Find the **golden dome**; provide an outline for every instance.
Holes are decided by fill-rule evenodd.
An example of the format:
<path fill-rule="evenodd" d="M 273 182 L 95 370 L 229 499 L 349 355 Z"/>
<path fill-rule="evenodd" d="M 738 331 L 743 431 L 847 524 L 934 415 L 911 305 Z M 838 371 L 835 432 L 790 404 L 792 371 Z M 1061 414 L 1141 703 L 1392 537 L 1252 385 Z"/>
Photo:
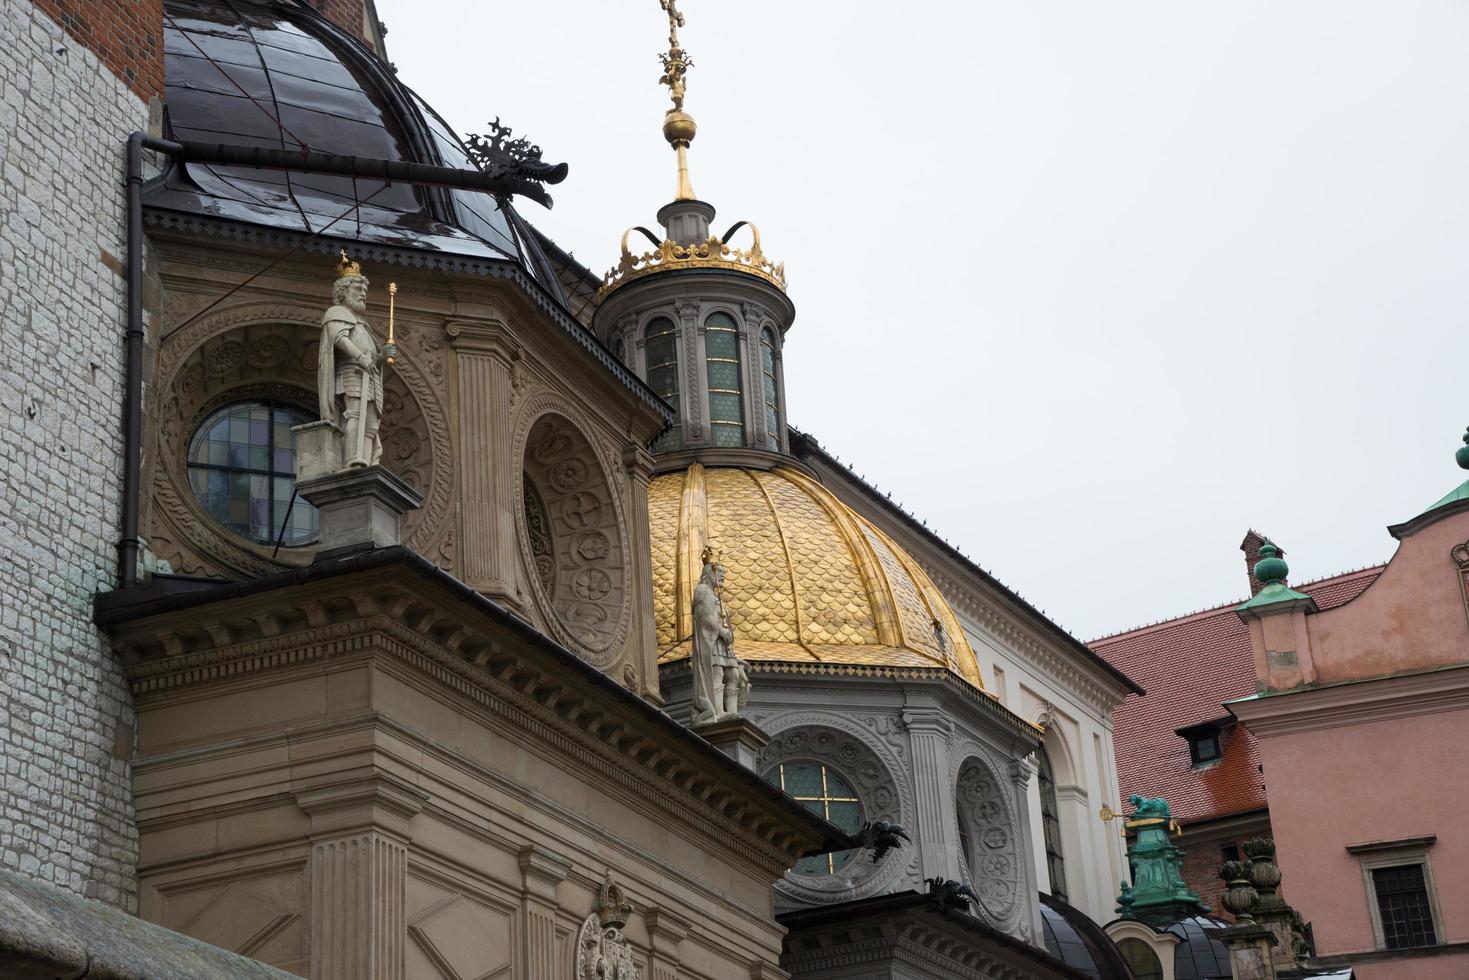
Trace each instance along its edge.
<path fill-rule="evenodd" d="M 816 481 L 793 469 L 705 468 L 696 462 L 684 470 L 655 476 L 649 489 L 655 615 L 661 663 L 689 656 L 692 594 L 702 570 L 700 556 L 706 544 L 716 548 L 725 571 L 724 598 L 735 636 L 735 652 L 746 661 L 831 664 L 864 667 L 948 669 L 983 691 L 977 660 L 951 608 L 918 564 L 884 533 L 841 502 Z"/>

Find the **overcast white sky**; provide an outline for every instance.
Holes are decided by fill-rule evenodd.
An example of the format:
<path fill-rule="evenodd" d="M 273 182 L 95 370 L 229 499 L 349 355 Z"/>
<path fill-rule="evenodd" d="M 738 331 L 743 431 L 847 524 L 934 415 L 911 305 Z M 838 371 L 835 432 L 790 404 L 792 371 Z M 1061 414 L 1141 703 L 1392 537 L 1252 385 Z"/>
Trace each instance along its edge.
<path fill-rule="evenodd" d="M 1248 594 L 1238 540 L 1253 525 L 1285 545 L 1296 582 L 1388 559 L 1395 545 L 1383 526 L 1412 517 L 1462 479 L 1451 457 L 1469 417 L 1465 376 L 1469 275 L 1469 3 L 1421 0 L 1202 0 L 912 3 L 681 0 L 692 58 L 687 107 L 701 127 L 690 154 L 695 191 L 719 209 L 719 227 L 744 217 L 759 223 L 766 252 L 785 261 L 797 314 L 785 355 L 790 419 L 1083 640 Z M 674 193 L 674 159 L 658 133 L 667 97 L 656 83 L 667 22 L 656 0 L 377 0 L 400 75 L 463 132 L 497 116 L 572 168 L 550 213 L 526 203 L 525 215 L 596 271 L 611 265 L 624 227 L 647 224 Z"/>

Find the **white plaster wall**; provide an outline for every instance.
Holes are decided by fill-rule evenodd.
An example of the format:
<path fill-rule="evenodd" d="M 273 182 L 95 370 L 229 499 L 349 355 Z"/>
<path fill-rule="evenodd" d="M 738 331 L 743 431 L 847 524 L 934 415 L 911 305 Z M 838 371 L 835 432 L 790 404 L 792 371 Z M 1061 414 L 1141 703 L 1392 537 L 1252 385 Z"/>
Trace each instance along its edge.
<path fill-rule="evenodd" d="M 146 127 L 147 106 L 92 55 L 27 0 L 0 0 L 0 308 L 3 312 L 5 355 L 0 362 L 0 562 L 4 582 L 0 608 L 0 864 L 112 904 L 134 909 L 137 844 L 127 759 L 133 747 L 134 713 L 119 667 L 90 619 L 93 593 L 113 587 L 119 522 L 126 282 L 103 261 L 119 265 L 124 255 L 124 142 L 129 132 Z"/>
<path fill-rule="evenodd" d="M 1115 918 L 1115 898 L 1125 874 L 1125 855 L 1115 822 L 1105 824 L 1098 815 L 1103 804 L 1119 809 L 1111 714 L 1043 668 L 1021 650 L 999 638 L 955 608 L 979 661 L 984 682 L 1005 706 L 1030 721 L 1038 721 L 1048 701 L 1054 707 L 1056 721 L 1046 741 L 1056 774 L 1069 902 L 1100 924 Z M 1031 823 L 1037 873 L 1045 880 L 1047 869 L 1040 817 L 1038 779 L 1032 779 L 1029 789 Z M 1056 750 L 1059 741 L 1065 752 Z"/>

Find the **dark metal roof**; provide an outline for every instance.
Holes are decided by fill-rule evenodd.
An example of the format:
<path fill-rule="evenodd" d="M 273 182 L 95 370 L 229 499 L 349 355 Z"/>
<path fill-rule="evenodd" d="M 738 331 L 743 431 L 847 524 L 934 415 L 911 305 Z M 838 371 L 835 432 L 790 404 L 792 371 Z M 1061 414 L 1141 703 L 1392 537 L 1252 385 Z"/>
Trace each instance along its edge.
<path fill-rule="evenodd" d="M 166 0 L 164 33 L 166 118 L 170 139 L 326 153 L 474 170 L 468 150 L 446 122 L 362 44 L 304 5 L 260 0 Z M 360 241 L 517 262 L 563 303 L 563 291 L 532 232 L 507 201 L 491 193 L 331 175 L 190 162 L 171 166 L 146 192 L 146 205 L 296 231 L 323 232 Z"/>
<path fill-rule="evenodd" d="M 1183 940 L 1174 950 L 1175 980 L 1226 980 L 1233 976 L 1228 950 L 1223 943 L 1209 934 L 1230 927 L 1229 922 L 1205 916 L 1192 916 L 1169 924 L 1162 930 L 1175 934 Z"/>
<path fill-rule="evenodd" d="M 1132 980 L 1131 974 L 1115 945 L 1102 928 L 1080 911 L 1061 900 L 1042 892 L 1040 898 L 1044 945 L 1051 955 L 1097 980 Z"/>

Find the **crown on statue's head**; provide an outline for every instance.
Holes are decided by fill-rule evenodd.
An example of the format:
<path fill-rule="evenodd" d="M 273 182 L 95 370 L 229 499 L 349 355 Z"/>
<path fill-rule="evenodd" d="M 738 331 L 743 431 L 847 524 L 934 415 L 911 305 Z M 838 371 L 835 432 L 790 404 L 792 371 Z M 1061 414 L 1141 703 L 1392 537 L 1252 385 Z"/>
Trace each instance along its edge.
<path fill-rule="evenodd" d="M 701 556 L 702 563 L 706 565 L 717 564 L 719 555 L 718 550 L 711 545 L 704 547 Z"/>
<path fill-rule="evenodd" d="M 361 267 L 358 262 L 351 260 L 343 248 L 340 252 L 340 260 L 337 266 L 337 279 L 362 275 Z"/>

